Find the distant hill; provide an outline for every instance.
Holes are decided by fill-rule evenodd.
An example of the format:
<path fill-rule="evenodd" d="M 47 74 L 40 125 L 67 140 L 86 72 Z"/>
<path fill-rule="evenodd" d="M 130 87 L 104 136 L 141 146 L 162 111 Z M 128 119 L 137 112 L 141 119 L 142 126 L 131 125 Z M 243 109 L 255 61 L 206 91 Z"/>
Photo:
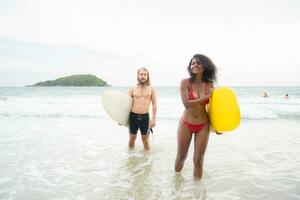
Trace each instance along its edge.
<path fill-rule="evenodd" d="M 85 74 L 83 75 L 73 75 L 59 78 L 54 80 L 50 80 L 43 82 L 39 82 L 33 85 L 29 85 L 31 86 L 36 87 L 42 86 L 40 87 L 47 86 L 45 87 L 54 86 L 97 86 L 108 86 L 108 84 L 106 82 L 99 78 L 94 75 L 89 74 Z"/>

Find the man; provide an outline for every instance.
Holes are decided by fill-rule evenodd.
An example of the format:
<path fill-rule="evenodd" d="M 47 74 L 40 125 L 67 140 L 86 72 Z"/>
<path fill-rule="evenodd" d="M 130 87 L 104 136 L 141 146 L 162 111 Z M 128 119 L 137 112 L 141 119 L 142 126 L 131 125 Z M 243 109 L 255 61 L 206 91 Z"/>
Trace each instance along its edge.
<path fill-rule="evenodd" d="M 148 70 L 145 68 L 140 68 L 137 72 L 137 78 L 138 84 L 134 87 L 129 90 L 129 95 L 133 100 L 133 102 L 129 118 L 129 145 L 129 149 L 134 147 L 138 129 L 140 129 L 142 141 L 144 146 L 144 150 L 150 150 L 149 139 L 149 132 L 150 128 L 155 127 L 156 123 L 157 104 L 156 101 L 156 93 L 150 84 L 150 79 Z M 149 119 L 149 113 L 150 101 L 152 104 L 152 120 Z"/>

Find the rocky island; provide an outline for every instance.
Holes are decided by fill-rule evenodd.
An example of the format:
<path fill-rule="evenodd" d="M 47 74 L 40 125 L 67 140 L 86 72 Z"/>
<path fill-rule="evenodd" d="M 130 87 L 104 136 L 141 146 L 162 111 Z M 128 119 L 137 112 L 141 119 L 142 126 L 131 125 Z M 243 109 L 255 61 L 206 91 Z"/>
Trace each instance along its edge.
<path fill-rule="evenodd" d="M 61 86 L 78 86 L 82 87 L 99 86 L 108 86 L 108 84 L 103 80 L 94 75 L 88 74 L 85 74 L 81 75 L 74 75 L 58 78 L 54 80 L 50 80 L 42 82 L 39 82 L 33 85 L 30 85 L 30 87 L 42 87 Z"/>

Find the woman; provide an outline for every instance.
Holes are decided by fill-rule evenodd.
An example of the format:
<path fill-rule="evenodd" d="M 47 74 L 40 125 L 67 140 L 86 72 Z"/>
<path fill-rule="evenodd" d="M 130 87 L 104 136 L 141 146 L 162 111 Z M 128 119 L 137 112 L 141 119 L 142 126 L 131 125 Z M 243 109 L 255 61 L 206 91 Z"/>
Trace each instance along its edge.
<path fill-rule="evenodd" d="M 213 88 L 213 83 L 216 79 L 216 67 L 212 61 L 207 56 L 199 54 L 195 54 L 191 60 L 187 69 L 191 78 L 181 80 L 180 88 L 181 98 L 185 108 L 177 130 L 177 155 L 175 163 L 175 171 L 180 172 L 184 166 L 184 162 L 187 156 L 191 140 L 194 134 L 194 157 L 193 155 L 194 170 L 193 174 L 195 178 L 201 178 L 203 173 L 203 162 L 206 149 L 208 143 L 210 128 L 209 118 L 205 108 L 209 102 L 210 92 Z"/>

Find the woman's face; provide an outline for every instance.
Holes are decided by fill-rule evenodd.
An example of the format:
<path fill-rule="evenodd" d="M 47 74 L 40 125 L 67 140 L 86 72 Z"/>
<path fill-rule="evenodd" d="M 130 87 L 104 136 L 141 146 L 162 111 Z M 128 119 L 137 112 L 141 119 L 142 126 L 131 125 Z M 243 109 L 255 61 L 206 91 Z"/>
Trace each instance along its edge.
<path fill-rule="evenodd" d="M 201 73 L 202 74 L 203 73 L 203 69 L 202 65 L 198 62 L 197 61 L 195 58 L 193 60 L 192 58 L 191 66 L 191 70 L 193 74 Z"/>

